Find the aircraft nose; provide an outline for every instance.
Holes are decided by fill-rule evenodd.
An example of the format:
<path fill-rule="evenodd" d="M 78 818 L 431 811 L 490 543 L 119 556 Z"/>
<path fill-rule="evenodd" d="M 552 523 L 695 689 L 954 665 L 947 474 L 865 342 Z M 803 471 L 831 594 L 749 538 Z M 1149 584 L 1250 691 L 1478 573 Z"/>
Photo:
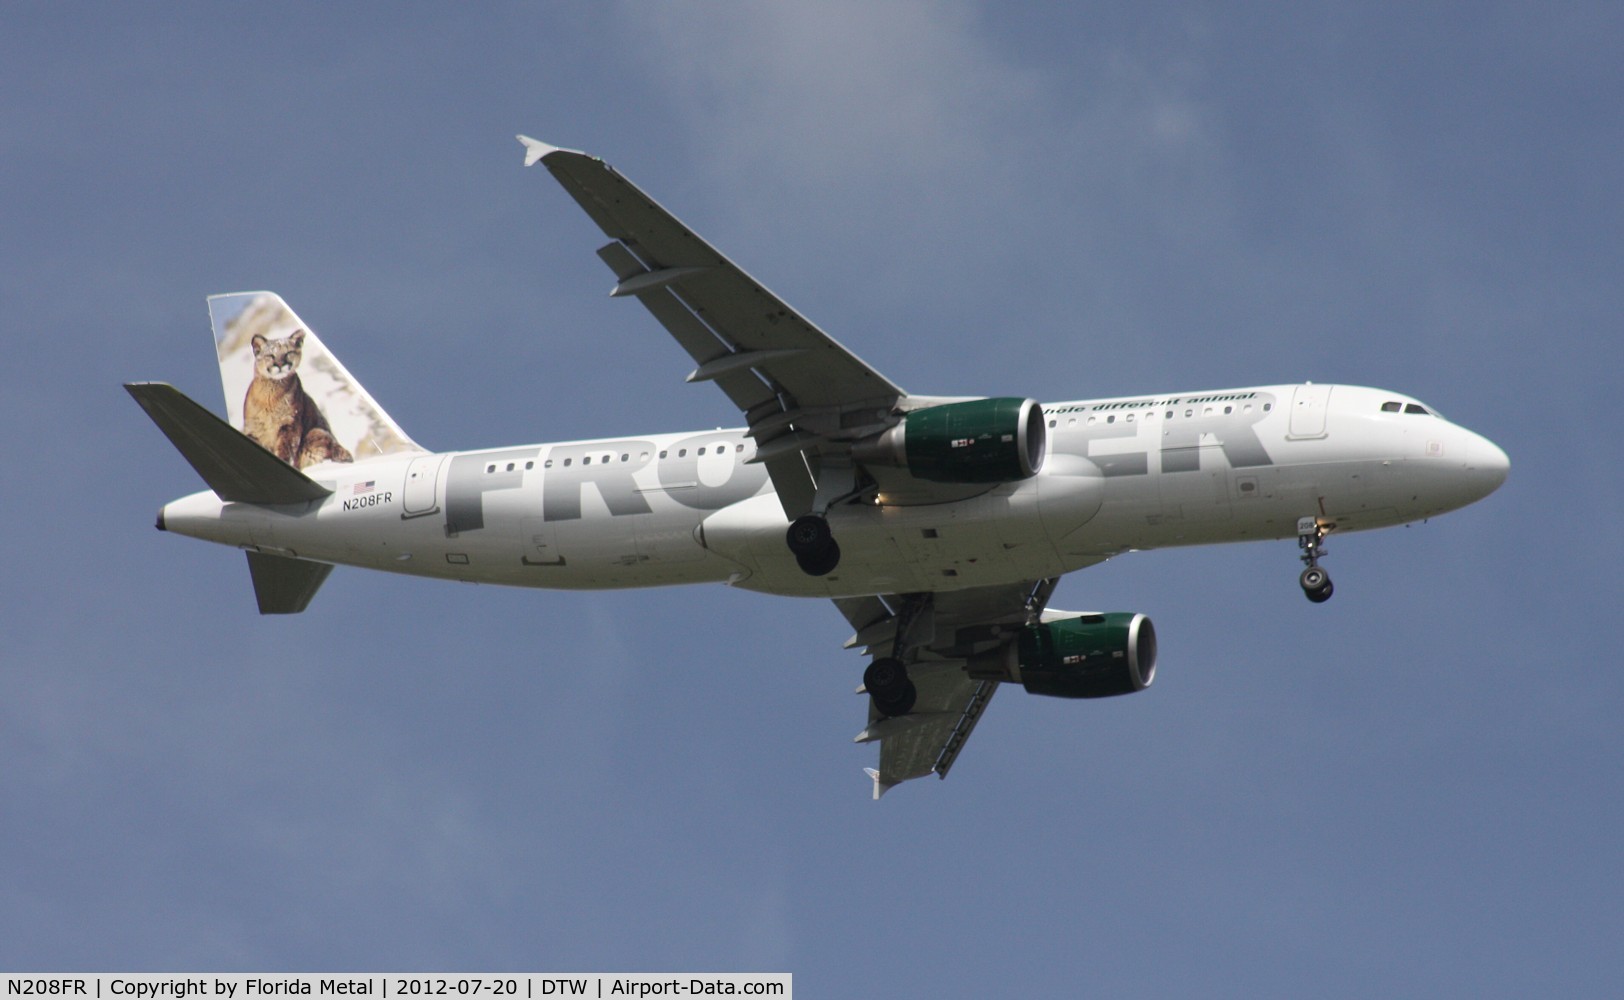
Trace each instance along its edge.
<path fill-rule="evenodd" d="M 1475 434 L 1470 434 L 1467 452 L 1468 468 L 1477 480 L 1477 484 L 1481 491 L 1480 496 L 1486 496 L 1498 489 L 1505 481 L 1509 473 L 1510 461 L 1503 449 L 1485 437 Z"/>

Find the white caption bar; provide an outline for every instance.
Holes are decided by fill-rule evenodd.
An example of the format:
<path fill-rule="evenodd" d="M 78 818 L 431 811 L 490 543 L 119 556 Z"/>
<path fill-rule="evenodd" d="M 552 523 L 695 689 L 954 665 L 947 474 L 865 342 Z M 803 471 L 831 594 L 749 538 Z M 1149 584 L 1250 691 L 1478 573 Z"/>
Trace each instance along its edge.
<path fill-rule="evenodd" d="M 20 974 L 4 974 L 5 988 L 0 1000 L 23 997 L 39 1000 L 186 1000 L 194 997 L 215 1000 L 263 1000 L 287 997 L 368 997 L 377 1000 L 424 998 L 490 998 L 494 1000 L 535 1000 L 539 998 L 627 998 L 723 996 L 793 998 L 793 978 L 791 973 L 667 973 L 385 974 L 214 974 L 168 973 Z"/>

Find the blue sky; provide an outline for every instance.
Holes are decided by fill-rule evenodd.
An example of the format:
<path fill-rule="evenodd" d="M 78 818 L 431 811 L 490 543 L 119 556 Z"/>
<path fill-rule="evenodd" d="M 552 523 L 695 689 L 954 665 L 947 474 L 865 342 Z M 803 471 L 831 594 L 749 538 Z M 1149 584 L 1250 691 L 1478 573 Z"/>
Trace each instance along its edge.
<path fill-rule="evenodd" d="M 1620 456 L 1612 404 L 1623 362 L 1623 16 L 1615 4 L 1000 5 L 836 2 L 817 4 L 220 5 L 16 4 L 0 15 L 0 301 L 5 302 L 3 662 L 0 672 L 0 968 L 130 970 L 789 970 L 806 995 L 1604 995 L 1624 989 L 1621 871 Z M 1332 540 L 1336 599 L 1318 608 L 1301 599 L 1293 542 L 1132 554 L 1065 580 L 1056 606 L 1146 611 L 1163 640 L 1157 686 L 1134 698 L 1075 704 L 1004 692 L 946 782 L 918 781 L 870 803 L 847 627 L 830 606 L 709 588 L 582 594 L 501 590 L 338 570 L 304 616 L 260 619 L 240 554 L 151 530 L 156 507 L 199 483 L 118 385 L 158 378 L 221 408 L 203 296 L 258 287 L 279 291 L 420 444 L 446 449 L 732 425 L 737 416 L 644 312 L 608 296 L 597 231 L 543 171 L 522 169 L 519 131 L 602 155 L 825 329 L 910 391 L 1065 399 L 1295 381 L 1371 384 L 1415 395 L 1508 450 L 1511 480 L 1484 503 L 1427 524 Z"/>

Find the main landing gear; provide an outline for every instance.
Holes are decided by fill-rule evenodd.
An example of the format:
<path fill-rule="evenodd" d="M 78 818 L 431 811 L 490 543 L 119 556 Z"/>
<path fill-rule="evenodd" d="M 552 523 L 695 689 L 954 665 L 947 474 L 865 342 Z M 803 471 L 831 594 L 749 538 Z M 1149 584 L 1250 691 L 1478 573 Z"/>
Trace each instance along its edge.
<path fill-rule="evenodd" d="M 1334 528 L 1334 524 L 1315 517 L 1304 517 L 1299 519 L 1297 526 L 1299 546 L 1303 550 L 1301 558 L 1306 567 L 1299 577 L 1299 583 L 1309 601 L 1322 604 L 1332 596 L 1334 588 L 1328 573 L 1318 565 L 1318 561 L 1325 553 L 1322 543 L 1325 536 Z"/>
<path fill-rule="evenodd" d="M 891 655 L 874 659 L 864 673 L 864 688 L 871 698 L 874 708 L 881 716 L 892 718 L 909 714 L 915 706 L 918 691 L 909 676 L 905 660 L 921 642 L 928 642 L 933 623 L 934 599 L 930 593 L 903 595 L 894 615 L 895 631 Z"/>
<path fill-rule="evenodd" d="M 841 560 L 841 551 L 833 537 L 826 515 L 829 510 L 860 496 L 864 488 L 859 483 L 858 470 L 849 462 L 825 457 L 808 513 L 796 518 L 789 526 L 786 533 L 786 543 L 804 573 L 814 577 L 822 577 L 833 571 Z"/>
<path fill-rule="evenodd" d="M 896 657 L 883 657 L 874 660 L 864 672 L 864 686 L 872 699 L 876 710 L 883 716 L 892 717 L 906 715 L 913 708 L 917 694 L 916 688 L 909 677 L 905 665 Z"/>
<path fill-rule="evenodd" d="M 838 545 L 833 538 L 827 519 L 817 514 L 809 514 L 798 518 L 789 526 L 786 535 L 786 544 L 796 558 L 801 569 L 810 576 L 821 577 L 833 571 L 839 563 L 841 553 Z"/>

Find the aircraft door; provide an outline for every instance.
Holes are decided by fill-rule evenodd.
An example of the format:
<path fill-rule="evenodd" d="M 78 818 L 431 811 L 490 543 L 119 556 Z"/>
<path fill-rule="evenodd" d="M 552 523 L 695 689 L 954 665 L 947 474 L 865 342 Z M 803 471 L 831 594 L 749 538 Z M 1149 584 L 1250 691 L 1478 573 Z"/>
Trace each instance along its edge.
<path fill-rule="evenodd" d="M 410 518 L 434 513 L 439 510 L 437 500 L 440 472 L 448 456 L 431 455 L 414 459 L 408 466 L 403 489 L 403 518 Z"/>
<path fill-rule="evenodd" d="M 1329 399 L 1334 386 L 1309 384 L 1297 385 L 1294 389 L 1288 436 L 1292 439 L 1305 439 L 1322 438 L 1326 436 L 1326 422 Z"/>

